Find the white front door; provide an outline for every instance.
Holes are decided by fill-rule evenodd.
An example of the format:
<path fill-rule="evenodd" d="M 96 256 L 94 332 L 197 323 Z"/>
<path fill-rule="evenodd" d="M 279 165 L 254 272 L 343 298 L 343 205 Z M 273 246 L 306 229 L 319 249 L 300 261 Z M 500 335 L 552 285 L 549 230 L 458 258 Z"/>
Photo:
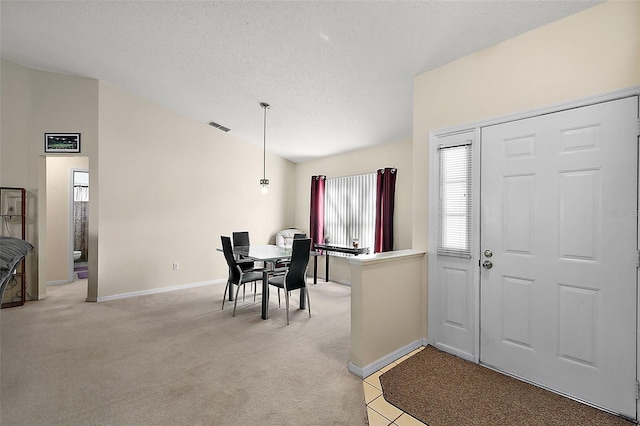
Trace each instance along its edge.
<path fill-rule="evenodd" d="M 480 362 L 543 386 L 635 419 L 636 415 L 636 325 L 638 244 L 637 225 L 638 97 L 628 98 L 483 128 L 481 136 L 481 262 L 492 262 L 481 269 L 480 306 Z"/>

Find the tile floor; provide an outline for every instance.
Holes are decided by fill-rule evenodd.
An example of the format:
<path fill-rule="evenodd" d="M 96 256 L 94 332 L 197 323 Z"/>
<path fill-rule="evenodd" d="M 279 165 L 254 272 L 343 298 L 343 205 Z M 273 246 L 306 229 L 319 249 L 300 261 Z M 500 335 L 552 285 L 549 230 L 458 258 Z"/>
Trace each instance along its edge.
<path fill-rule="evenodd" d="M 387 402 L 383 397 L 381 384 L 379 379 L 382 374 L 416 353 L 425 348 L 422 347 L 415 350 L 364 379 L 363 383 L 365 399 L 369 423 L 370 426 L 424 426 L 425 424 Z"/>

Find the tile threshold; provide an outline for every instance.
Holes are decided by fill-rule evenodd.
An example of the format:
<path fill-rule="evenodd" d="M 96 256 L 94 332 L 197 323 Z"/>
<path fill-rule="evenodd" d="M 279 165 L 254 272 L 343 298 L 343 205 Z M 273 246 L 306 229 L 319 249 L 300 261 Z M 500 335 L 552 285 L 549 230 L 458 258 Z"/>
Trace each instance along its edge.
<path fill-rule="evenodd" d="M 425 424 L 387 402 L 384 398 L 379 378 L 384 373 L 425 348 L 421 347 L 391 363 L 374 373 L 370 375 L 363 380 L 363 384 L 368 421 L 370 426 L 424 426 Z"/>

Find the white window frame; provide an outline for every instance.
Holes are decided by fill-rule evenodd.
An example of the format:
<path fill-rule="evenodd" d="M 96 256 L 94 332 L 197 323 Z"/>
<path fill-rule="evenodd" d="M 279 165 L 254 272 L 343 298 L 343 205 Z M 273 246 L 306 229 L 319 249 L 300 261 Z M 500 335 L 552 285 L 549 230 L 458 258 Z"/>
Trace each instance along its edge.
<path fill-rule="evenodd" d="M 438 236 L 437 255 L 442 256 L 450 256 L 466 258 L 472 258 L 473 208 L 472 185 L 472 141 L 468 140 L 464 143 L 452 145 L 442 145 L 438 147 L 439 172 L 438 181 Z"/>

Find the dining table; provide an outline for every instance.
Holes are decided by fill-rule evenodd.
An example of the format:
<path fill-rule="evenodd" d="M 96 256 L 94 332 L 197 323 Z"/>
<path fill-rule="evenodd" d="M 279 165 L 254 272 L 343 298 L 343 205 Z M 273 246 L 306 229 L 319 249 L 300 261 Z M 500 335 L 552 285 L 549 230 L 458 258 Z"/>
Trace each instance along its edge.
<path fill-rule="evenodd" d="M 269 318 L 269 286 L 268 282 L 269 276 L 275 272 L 275 265 L 279 262 L 286 261 L 291 258 L 292 248 L 273 245 L 251 245 L 249 246 L 237 246 L 233 248 L 234 255 L 240 256 L 264 263 L 262 286 L 262 309 L 261 318 L 265 320 Z M 300 288 L 300 309 L 306 309 L 305 288 Z"/>

